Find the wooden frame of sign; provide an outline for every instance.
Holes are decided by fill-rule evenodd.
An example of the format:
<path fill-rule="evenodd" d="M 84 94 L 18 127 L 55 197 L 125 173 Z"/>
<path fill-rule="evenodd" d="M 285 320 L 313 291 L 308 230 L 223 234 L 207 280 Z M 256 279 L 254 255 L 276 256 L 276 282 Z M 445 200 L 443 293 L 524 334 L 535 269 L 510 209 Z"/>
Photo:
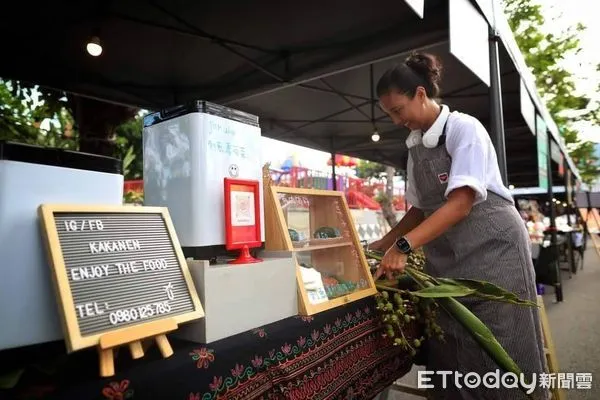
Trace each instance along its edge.
<path fill-rule="evenodd" d="M 195 288 L 167 208 L 156 207 L 67 205 L 43 204 L 38 209 L 43 235 L 49 259 L 68 353 L 97 345 L 99 353 L 100 375 L 104 377 L 114 375 L 113 348 L 128 343 L 133 359 L 144 357 L 141 339 L 154 338 L 163 356 L 168 358 L 173 352 L 165 333 L 176 330 L 178 324 L 204 317 L 204 311 Z"/>

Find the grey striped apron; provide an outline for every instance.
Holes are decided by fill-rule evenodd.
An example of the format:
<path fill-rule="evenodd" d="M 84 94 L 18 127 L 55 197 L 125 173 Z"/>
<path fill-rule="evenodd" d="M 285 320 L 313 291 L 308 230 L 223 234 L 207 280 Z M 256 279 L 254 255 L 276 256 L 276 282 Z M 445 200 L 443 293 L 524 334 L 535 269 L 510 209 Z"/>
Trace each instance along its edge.
<path fill-rule="evenodd" d="M 536 301 L 535 275 L 526 227 L 513 204 L 495 193 L 488 191 L 487 200 L 474 206 L 469 216 L 423 248 L 427 259 L 426 272 L 433 276 L 452 278 L 467 278 L 488 281 L 515 293 L 521 298 Z M 533 373 L 539 374 L 547 370 L 539 314 L 537 308 L 481 300 L 469 297 L 458 299 L 473 312 L 489 327 L 501 344 L 530 380 Z M 486 372 L 495 371 L 498 367 L 461 326 L 440 309 L 438 322 L 444 332 L 445 343 L 434 340 L 428 341 L 427 371 L 458 371 L 462 373 L 477 372 L 481 378 Z M 445 133 L 436 148 L 427 148 L 420 144 L 409 149 L 413 164 L 413 179 L 419 203 L 426 218 L 446 202 L 445 195 L 452 161 L 445 145 Z M 489 389 L 482 385 L 478 388 L 456 388 L 452 382 L 447 382 L 447 389 L 442 389 L 442 376 L 430 375 L 435 389 L 429 389 L 429 398 L 454 400 L 467 399 L 492 399 L 505 400 L 527 398 L 517 389 Z M 535 392 L 535 398 L 549 398 L 549 393 Z"/>

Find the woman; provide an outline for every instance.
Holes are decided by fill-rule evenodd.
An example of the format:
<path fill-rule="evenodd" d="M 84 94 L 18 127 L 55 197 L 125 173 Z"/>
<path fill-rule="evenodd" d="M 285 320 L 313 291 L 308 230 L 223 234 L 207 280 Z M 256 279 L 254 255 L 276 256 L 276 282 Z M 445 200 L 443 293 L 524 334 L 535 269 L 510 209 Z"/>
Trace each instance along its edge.
<path fill-rule="evenodd" d="M 403 63 L 385 72 L 378 82 L 377 91 L 381 107 L 397 125 L 407 127 L 411 132 L 406 141 L 409 150 L 407 200 L 412 206 L 400 222 L 382 239 L 371 244 L 370 248 L 386 252 L 376 277 L 404 269 L 408 253 L 423 246 L 426 257 L 426 272 L 434 276 L 486 280 L 517 294 L 520 298 L 536 301 L 535 277 L 528 235 L 509 191 L 502 182 L 494 149 L 484 126 L 474 117 L 438 105 L 434 99 L 438 97 L 441 66 L 435 57 L 427 54 L 414 54 Z M 469 298 L 458 298 L 489 327 L 501 344 L 525 374 L 526 379 L 545 371 L 546 364 L 543 350 L 541 328 L 537 308 Z M 464 374 L 475 371 L 481 377 L 489 371 L 496 371 L 498 367 L 461 326 L 441 311 L 438 322 L 444 332 L 444 342 L 430 340 L 427 358 L 427 371 L 458 371 Z M 429 375 L 435 388 L 430 391 L 433 399 L 519 399 L 525 396 L 517 389 L 490 389 L 481 384 L 479 388 L 454 387 L 454 375 L 448 380 L 446 389 L 442 389 L 442 375 Z M 538 398 L 547 398 L 548 393 L 536 392 Z"/>

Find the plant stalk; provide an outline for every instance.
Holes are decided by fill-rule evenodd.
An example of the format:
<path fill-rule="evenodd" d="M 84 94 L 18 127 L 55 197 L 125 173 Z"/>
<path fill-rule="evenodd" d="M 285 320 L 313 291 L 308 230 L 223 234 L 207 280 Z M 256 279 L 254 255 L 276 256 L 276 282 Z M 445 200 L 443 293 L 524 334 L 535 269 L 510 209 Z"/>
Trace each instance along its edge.
<path fill-rule="evenodd" d="M 461 324 L 480 346 L 495 362 L 499 367 L 508 372 L 516 374 L 519 378 L 522 372 L 519 367 L 497 340 L 489 328 L 473 313 L 464 305 L 452 297 L 436 298 L 443 310 L 456 321 Z M 421 288 L 425 288 L 435 286 L 439 284 L 434 278 L 409 266 L 405 266 L 404 273 L 417 283 Z M 399 291 L 396 289 L 390 288 L 386 286 L 375 284 L 379 290 Z M 381 261 L 382 257 L 369 252 L 369 257 Z M 519 385 L 520 389 L 526 393 L 526 388 Z"/>

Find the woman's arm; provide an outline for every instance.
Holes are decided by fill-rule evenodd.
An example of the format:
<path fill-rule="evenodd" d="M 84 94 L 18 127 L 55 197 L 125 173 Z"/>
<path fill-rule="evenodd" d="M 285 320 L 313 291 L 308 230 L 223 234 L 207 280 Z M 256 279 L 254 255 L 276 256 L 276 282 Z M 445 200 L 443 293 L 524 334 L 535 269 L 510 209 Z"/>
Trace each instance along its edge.
<path fill-rule="evenodd" d="M 380 241 L 382 244 L 383 251 L 389 249 L 395 242 L 398 238 L 403 236 L 415 229 L 424 219 L 424 215 L 422 211 L 416 207 L 412 206 L 408 211 L 392 230 L 385 235 Z"/>
<path fill-rule="evenodd" d="M 447 202 L 429 217 L 405 235 L 405 237 L 411 245 L 412 249 L 417 249 L 439 237 L 440 235 L 469 215 L 475 200 L 475 192 L 469 187 L 461 187 L 452 191 L 448 196 Z"/>

